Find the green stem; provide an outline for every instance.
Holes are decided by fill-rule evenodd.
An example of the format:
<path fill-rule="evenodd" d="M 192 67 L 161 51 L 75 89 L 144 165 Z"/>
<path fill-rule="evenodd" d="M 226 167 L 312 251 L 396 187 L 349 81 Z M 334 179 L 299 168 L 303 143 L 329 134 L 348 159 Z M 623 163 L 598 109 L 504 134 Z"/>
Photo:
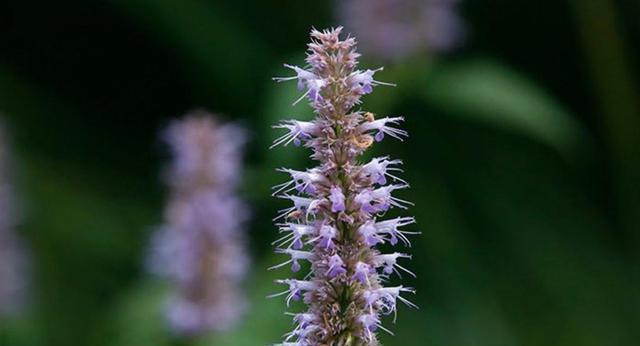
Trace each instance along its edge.
<path fill-rule="evenodd" d="M 637 102 L 638 95 L 626 54 L 624 40 L 617 21 L 615 8 L 610 0 L 571 0 L 575 12 L 579 31 L 588 61 L 589 67 L 604 115 L 603 123 L 612 159 L 611 166 L 615 180 L 614 186 L 616 191 L 620 226 L 628 237 L 631 254 L 637 254 L 640 247 L 640 234 L 637 230 L 640 224 L 640 107 Z"/>

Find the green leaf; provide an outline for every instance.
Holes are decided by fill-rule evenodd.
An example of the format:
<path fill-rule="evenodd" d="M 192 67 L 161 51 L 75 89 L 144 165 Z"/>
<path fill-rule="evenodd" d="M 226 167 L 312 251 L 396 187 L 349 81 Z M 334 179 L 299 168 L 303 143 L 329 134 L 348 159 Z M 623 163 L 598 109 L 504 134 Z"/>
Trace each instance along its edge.
<path fill-rule="evenodd" d="M 119 8 L 144 30 L 168 46 L 182 61 L 177 61 L 178 65 L 186 69 L 193 81 L 200 84 L 201 88 L 195 88 L 194 93 L 206 88 L 204 96 L 211 97 L 211 91 L 218 89 L 220 84 L 224 85 L 225 95 L 212 95 L 218 97 L 217 104 L 235 102 L 240 105 L 247 103 L 258 90 L 256 80 L 263 81 L 263 69 L 255 64 L 269 59 L 255 59 L 255 57 L 266 57 L 269 53 L 264 41 L 255 39 L 255 35 L 244 26 L 240 24 L 219 4 L 188 0 L 178 2 L 166 0 L 111 0 L 113 4 Z"/>
<path fill-rule="evenodd" d="M 423 91 L 429 101 L 451 114 L 470 120 L 477 121 L 522 135 L 525 135 L 546 144 L 571 157 L 580 151 L 589 141 L 587 131 L 565 108 L 550 95 L 525 77 L 506 67 L 490 61 L 472 61 L 436 67 Z"/>
<path fill-rule="evenodd" d="M 113 308 L 110 318 L 105 319 L 106 323 L 100 326 L 93 334 L 99 345 L 106 345 L 123 346 L 127 345 L 154 346 L 171 345 L 171 339 L 163 313 L 164 306 L 168 292 L 166 285 L 154 280 L 142 280 L 131 288 Z"/>

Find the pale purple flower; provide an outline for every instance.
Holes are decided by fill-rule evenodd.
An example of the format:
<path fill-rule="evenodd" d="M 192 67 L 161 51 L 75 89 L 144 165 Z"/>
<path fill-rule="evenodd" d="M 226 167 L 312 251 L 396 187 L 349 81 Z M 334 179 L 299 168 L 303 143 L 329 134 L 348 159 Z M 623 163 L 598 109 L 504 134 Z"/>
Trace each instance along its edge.
<path fill-rule="evenodd" d="M 271 244 L 277 246 L 281 248 L 284 246 L 287 248 L 292 248 L 296 250 L 300 249 L 304 246 L 303 241 L 303 237 L 308 237 L 312 235 L 316 234 L 316 230 L 315 226 L 303 224 L 295 223 L 285 223 L 283 224 L 279 224 L 280 228 L 280 233 L 286 233 L 286 235 L 275 241 Z"/>
<path fill-rule="evenodd" d="M 303 237 L 315 234 L 315 227 L 310 225 L 301 224 L 293 223 L 285 223 L 280 225 L 280 233 L 286 233 L 285 235 L 271 244 L 280 247 L 286 246 L 286 248 L 292 248 L 299 251 L 303 246 Z"/>
<path fill-rule="evenodd" d="M 365 300 L 370 308 L 377 307 L 386 312 L 391 313 L 396 311 L 397 299 L 411 307 L 417 308 L 417 306 L 399 294 L 402 292 L 415 293 L 415 290 L 411 288 L 400 286 L 395 287 L 383 287 L 368 291 L 364 294 Z"/>
<path fill-rule="evenodd" d="M 360 90 L 363 95 L 371 93 L 373 91 L 373 87 L 378 85 L 395 86 L 395 84 L 378 81 L 373 78 L 374 74 L 379 71 L 383 70 L 382 66 L 379 69 L 373 70 L 368 69 L 364 71 L 356 71 L 351 74 L 348 81 L 351 85 L 351 88 L 356 90 L 360 89 Z"/>
<path fill-rule="evenodd" d="M 389 254 L 382 254 L 374 256 L 373 261 L 372 261 L 376 267 L 382 268 L 384 274 L 390 275 L 395 272 L 400 276 L 400 274 L 397 268 L 398 268 L 411 275 L 415 277 L 415 274 L 403 267 L 398 264 L 397 262 L 399 258 L 405 258 L 410 259 L 411 257 L 410 255 L 399 253 L 393 253 Z"/>
<path fill-rule="evenodd" d="M 417 234 L 401 228 L 415 222 L 413 217 L 398 217 L 386 220 L 377 220 L 392 208 L 405 209 L 412 204 L 393 195 L 396 191 L 408 187 L 407 183 L 390 172 L 402 172 L 398 166 L 403 162 L 385 157 L 375 158 L 362 165 L 359 157 L 376 141 L 381 141 L 386 136 L 402 140 L 408 133 L 398 127 L 403 117 L 386 117 L 375 119 L 374 114 L 351 109 L 377 86 L 393 84 L 378 81 L 373 75 L 383 69 L 356 70 L 358 55 L 355 51 L 355 38 L 340 39 L 340 28 L 321 32 L 313 29 L 307 59 L 308 69 L 286 65 L 295 72 L 295 76 L 277 78 L 277 81 L 296 80 L 315 111 L 316 118 L 310 121 L 285 120 L 275 128 L 285 129 L 286 133 L 274 141 L 274 146 L 298 141 L 313 152 L 311 157 L 319 163 L 317 167 L 305 170 L 278 169 L 290 177 L 288 181 L 274 187 L 274 194 L 291 202 L 292 206 L 281 210 L 275 219 L 285 219 L 278 225 L 283 235 L 275 241 L 276 251 L 289 257 L 271 269 L 290 266 L 293 272 L 301 271 L 301 262 L 309 264 L 310 270 L 303 280 L 291 279 L 277 280 L 278 284 L 288 285 L 288 290 L 270 296 L 286 296 L 287 307 L 291 300 L 302 300 L 307 306 L 307 312 L 293 314 L 295 326 L 281 345 L 289 346 L 352 345 L 378 346 L 376 331 L 385 330 L 381 321 L 382 315 L 395 314 L 397 300 L 415 306 L 399 294 L 413 293 L 412 289 L 401 286 L 384 287 L 383 283 L 393 274 L 412 273 L 398 262 L 411 256 L 398 252 L 383 254 L 375 246 L 381 244 L 410 244 L 407 235 Z M 387 177 L 395 183 L 387 185 Z"/>
<path fill-rule="evenodd" d="M 362 191 L 355 196 L 354 199 L 355 204 L 360 206 L 360 210 L 365 213 L 372 214 L 387 211 L 392 206 L 404 209 L 407 209 L 409 205 L 413 205 L 412 203 L 395 197 L 390 194 L 395 190 L 408 187 L 408 185 L 399 185 L 395 184 L 393 185 L 388 185 L 376 188 L 376 189 L 369 188 Z"/>
<path fill-rule="evenodd" d="M 305 260 L 309 261 L 313 259 L 314 255 L 312 252 L 289 249 L 278 249 L 276 253 L 281 253 L 289 255 L 292 258 L 282 263 L 271 267 L 268 269 L 276 269 L 284 266 L 291 263 L 291 269 L 293 272 L 297 272 L 301 269 L 299 261 L 301 260 Z"/>
<path fill-rule="evenodd" d="M 402 164 L 402 160 L 389 160 L 388 157 L 384 157 L 380 158 L 374 158 L 368 163 L 362 166 L 361 174 L 371 179 L 374 184 L 383 185 L 387 183 L 387 177 L 390 177 L 394 180 L 399 181 L 405 184 L 407 183 L 404 180 L 388 172 L 391 171 L 395 171 L 402 172 L 402 169 L 392 166 Z"/>
<path fill-rule="evenodd" d="M 372 271 L 371 266 L 363 262 L 358 261 L 355 266 L 354 271 L 354 273 L 351 279 L 359 281 L 362 285 L 368 284 L 368 278 L 372 273 Z"/>
<path fill-rule="evenodd" d="M 316 193 L 314 189 L 315 185 L 324 183 L 329 181 L 317 169 L 313 169 L 305 171 L 299 171 L 283 168 L 278 170 L 278 171 L 286 173 L 291 176 L 291 180 L 273 187 L 274 191 L 273 195 L 276 195 L 280 193 L 288 193 L 294 190 L 303 193 L 311 194 Z"/>
<path fill-rule="evenodd" d="M 316 213 L 320 207 L 320 205 L 323 201 L 312 198 L 304 197 L 297 196 L 288 194 L 284 194 L 279 197 L 286 199 L 292 200 L 293 205 L 292 207 L 279 210 L 279 215 L 273 220 L 276 220 L 285 217 L 292 212 L 297 211 L 304 212 L 306 216 L 312 215 Z"/>
<path fill-rule="evenodd" d="M 384 135 L 386 134 L 395 138 L 402 141 L 402 138 L 407 136 L 409 134 L 404 130 L 398 129 L 387 124 L 397 124 L 404 119 L 401 117 L 384 117 L 386 118 L 379 119 L 361 124 L 358 130 L 363 133 L 365 133 L 372 130 L 375 134 L 375 139 L 378 143 L 384 139 Z"/>
<path fill-rule="evenodd" d="M 345 197 L 340 187 L 339 186 L 335 186 L 330 189 L 329 201 L 330 199 L 331 203 L 331 211 L 335 213 L 340 212 L 345 210 Z"/>
<path fill-rule="evenodd" d="M 23 243 L 16 232 L 16 210 L 9 173 L 9 151 L 4 129 L 0 126 L 0 317 L 16 314 L 24 308 L 26 297 L 26 289 L 28 273 L 28 265 L 27 254 Z"/>
<path fill-rule="evenodd" d="M 313 281 L 309 281 L 292 279 L 285 279 L 283 280 L 277 280 L 276 282 L 281 284 L 285 284 L 290 287 L 285 291 L 268 296 L 271 297 L 275 297 L 283 295 L 287 295 L 286 302 L 288 307 L 291 300 L 300 300 L 304 292 L 312 291 L 318 288 L 317 283 Z"/>
<path fill-rule="evenodd" d="M 411 246 L 410 242 L 406 235 L 415 235 L 420 233 L 416 232 L 403 231 L 398 228 L 414 223 L 415 223 L 415 219 L 412 217 L 397 217 L 397 218 L 385 220 L 385 221 L 376 222 L 374 225 L 375 229 L 375 233 L 380 236 L 385 236 L 383 241 L 388 241 L 392 245 L 396 245 L 399 239 L 403 242 L 405 246 Z"/>
<path fill-rule="evenodd" d="M 168 278 L 175 288 L 167 308 L 167 318 L 173 330 L 180 334 L 195 334 L 211 331 L 220 331 L 233 327 L 245 310 L 245 300 L 238 288 L 248 269 L 248 260 L 244 243 L 244 224 L 248 217 L 247 207 L 234 193 L 241 174 L 242 152 L 246 139 L 244 131 L 235 124 L 220 124 L 213 116 L 202 111 L 173 122 L 168 128 L 164 137 L 173 152 L 173 162 L 166 175 L 170 193 L 165 215 L 166 224 L 157 231 L 152 240 L 152 251 L 149 263 L 152 271 Z"/>
<path fill-rule="evenodd" d="M 294 320 L 298 323 L 300 327 L 305 328 L 316 321 L 316 317 L 314 314 L 308 313 L 301 313 L 294 315 Z"/>
<path fill-rule="evenodd" d="M 384 243 L 384 239 L 382 235 L 380 235 L 376 226 L 374 220 L 368 220 L 359 227 L 358 231 L 364 242 L 369 246 L 374 246 L 380 243 Z"/>
<path fill-rule="evenodd" d="M 296 76 L 288 77 L 275 77 L 274 80 L 280 82 L 292 80 L 297 80 L 297 87 L 299 91 L 303 91 L 305 87 L 306 83 L 307 83 L 311 80 L 317 79 L 317 77 L 311 72 L 298 67 L 287 64 L 284 64 L 284 66 L 293 70 L 296 72 Z"/>
<path fill-rule="evenodd" d="M 280 144 L 287 145 L 292 142 L 298 146 L 302 143 L 302 140 L 306 140 L 312 135 L 317 135 L 320 129 L 318 125 L 312 122 L 300 121 L 292 120 L 288 120 L 278 125 L 272 126 L 275 128 L 280 128 L 287 129 L 289 132 L 279 138 L 275 141 L 271 147 L 272 148 Z"/>
<path fill-rule="evenodd" d="M 327 83 L 322 78 L 317 76 L 311 72 L 296 66 L 285 64 L 284 66 L 293 70 L 296 72 L 296 76 L 288 77 L 276 77 L 272 79 L 280 82 L 292 80 L 297 80 L 297 86 L 298 90 L 303 91 L 306 87 L 306 92 L 297 100 L 293 103 L 294 105 L 306 97 L 307 97 L 312 101 L 317 101 L 321 97 L 320 93 L 325 85 Z"/>
<path fill-rule="evenodd" d="M 334 240 L 338 232 L 336 228 L 333 226 L 325 224 L 320 227 L 318 231 L 318 237 L 311 239 L 310 243 L 316 243 L 320 247 L 326 249 L 331 249 L 335 247 Z"/>
<path fill-rule="evenodd" d="M 336 276 L 346 274 L 345 264 L 338 254 L 334 254 L 328 258 L 327 269 L 326 273 L 327 277 L 331 278 L 335 278 Z"/>
<path fill-rule="evenodd" d="M 457 47 L 463 39 L 464 25 L 457 12 L 457 8 L 460 0 L 344 0 L 339 2 L 338 9 L 338 16 L 358 38 L 359 45 L 365 54 L 381 59 L 392 60 L 400 60 L 415 54 L 425 52 L 436 53 L 445 52 Z"/>
<path fill-rule="evenodd" d="M 361 323 L 368 333 L 375 332 L 377 329 L 380 322 L 378 318 L 379 317 L 374 314 L 364 314 L 359 317 L 358 321 Z M 372 337 L 369 333 L 367 338 L 372 339 Z"/>

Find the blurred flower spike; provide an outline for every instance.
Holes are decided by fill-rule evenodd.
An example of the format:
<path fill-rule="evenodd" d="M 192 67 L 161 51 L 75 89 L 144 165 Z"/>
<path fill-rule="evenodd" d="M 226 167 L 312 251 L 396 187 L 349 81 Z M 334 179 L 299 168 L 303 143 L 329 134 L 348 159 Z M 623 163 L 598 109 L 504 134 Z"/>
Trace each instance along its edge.
<path fill-rule="evenodd" d="M 0 318 L 14 315 L 24 308 L 26 295 L 28 263 L 24 246 L 16 233 L 16 208 L 10 176 L 8 140 L 4 128 L 0 127 Z"/>
<path fill-rule="evenodd" d="M 189 335 L 226 330 L 234 326 L 245 310 L 245 299 L 238 289 L 248 270 L 248 256 L 245 247 L 245 234 L 244 225 L 248 218 L 247 206 L 236 196 L 235 191 L 241 175 L 242 154 L 246 138 L 245 130 L 234 124 L 222 124 L 212 115 L 199 111 L 187 115 L 184 119 L 174 121 L 163 134 L 172 151 L 173 160 L 166 177 L 170 192 L 165 214 L 166 224 L 153 236 L 150 268 L 156 273 L 169 278 L 175 287 L 175 293 L 168 305 L 167 317 L 171 327 L 178 334 Z"/>
<path fill-rule="evenodd" d="M 457 6 L 460 0 L 345 0 L 340 2 L 338 16 L 357 37 L 361 50 L 372 57 L 385 60 L 401 60 L 417 53 L 439 53 L 449 51 L 457 47 L 463 39 L 464 26 L 457 12 Z"/>

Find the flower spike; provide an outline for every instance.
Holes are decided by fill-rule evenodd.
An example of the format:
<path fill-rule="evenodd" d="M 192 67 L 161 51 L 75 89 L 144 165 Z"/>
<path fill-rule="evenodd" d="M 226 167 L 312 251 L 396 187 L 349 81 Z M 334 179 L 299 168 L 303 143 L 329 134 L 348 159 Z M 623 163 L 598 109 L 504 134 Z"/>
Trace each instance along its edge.
<path fill-rule="evenodd" d="M 391 209 L 404 210 L 413 204 L 394 195 L 399 190 L 408 188 L 408 184 L 398 176 L 402 162 L 385 156 L 361 164 L 360 158 L 367 149 L 387 136 L 403 141 L 409 134 L 399 127 L 403 117 L 384 117 L 376 119 L 372 113 L 351 110 L 378 86 L 394 86 L 394 84 L 379 81 L 373 76 L 383 68 L 358 70 L 354 37 L 340 38 L 341 28 L 320 31 L 313 29 L 306 59 L 309 69 L 286 65 L 296 76 L 273 78 L 279 82 L 296 80 L 302 95 L 295 103 L 307 98 L 317 117 L 311 121 L 287 120 L 274 128 L 287 131 L 274 141 L 273 145 L 302 144 L 313 151 L 311 157 L 318 162 L 318 166 L 307 170 L 277 169 L 289 177 L 287 181 L 274 187 L 273 195 L 290 201 L 292 206 L 282 209 L 276 219 L 285 218 L 278 225 L 282 234 L 274 243 L 277 253 L 289 256 L 270 270 L 290 266 L 293 273 L 301 270 L 300 262 L 310 263 L 310 270 L 303 280 L 287 279 L 276 281 L 290 288 L 273 296 L 286 296 L 287 307 L 294 300 L 302 300 L 308 310 L 293 315 L 294 329 L 286 335 L 282 345 L 294 346 L 349 345 L 378 346 L 378 331 L 391 332 L 383 326 L 382 316 L 396 313 L 397 300 L 415 308 L 413 303 L 402 296 L 415 290 L 403 286 L 385 287 L 384 283 L 393 275 L 415 274 L 398 262 L 410 259 L 410 255 L 398 252 L 383 254 L 375 247 L 382 244 L 410 246 L 409 235 L 418 234 L 402 228 L 415 222 L 413 217 L 400 217 L 384 220 L 378 220 Z"/>

